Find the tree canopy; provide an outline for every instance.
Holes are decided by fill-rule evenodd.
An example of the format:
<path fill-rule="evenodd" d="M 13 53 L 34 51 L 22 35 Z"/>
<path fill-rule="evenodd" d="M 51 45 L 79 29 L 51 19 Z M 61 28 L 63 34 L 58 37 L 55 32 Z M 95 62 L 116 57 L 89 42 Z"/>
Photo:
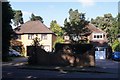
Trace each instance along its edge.
<path fill-rule="evenodd" d="M 57 22 L 56 20 L 52 20 L 50 24 L 50 29 L 55 33 L 57 37 L 55 42 L 53 46 L 54 47 L 56 43 L 60 43 L 64 42 L 63 38 L 63 34 L 64 32 L 62 28 Z"/>
<path fill-rule="evenodd" d="M 17 26 L 18 28 L 19 25 L 24 23 L 23 19 L 22 15 L 23 17 L 22 11 L 20 10 L 13 10 L 14 14 L 13 23 L 14 21 L 14 26 Z"/>
<path fill-rule="evenodd" d="M 8 3 L 10 2 L 2 2 L 2 27 L 3 25 L 2 30 L 2 51 L 3 55 L 2 53 L 2 59 L 3 61 L 7 61 L 9 58 L 8 52 L 9 50 L 11 36 L 13 32 L 12 27 L 10 24 L 11 22 L 11 18 L 12 20 L 14 15 L 11 7 L 12 6 Z"/>
<path fill-rule="evenodd" d="M 89 29 L 85 27 L 89 22 L 85 20 L 85 13 L 79 13 L 78 10 L 76 10 L 70 9 L 69 12 L 69 22 L 67 18 L 65 19 L 64 24 L 64 29 L 67 34 L 70 38 L 70 39 L 73 43 L 76 42 L 74 43 L 79 43 L 84 35 L 89 32 Z"/>
<path fill-rule="evenodd" d="M 62 36 L 63 35 L 63 31 L 61 26 L 58 24 L 56 20 L 52 20 L 50 24 L 50 29 L 58 36 Z"/>
<path fill-rule="evenodd" d="M 44 22 L 42 17 L 40 16 L 35 16 L 32 12 L 30 20 L 33 21 L 39 20 L 40 21 L 43 23 Z"/>

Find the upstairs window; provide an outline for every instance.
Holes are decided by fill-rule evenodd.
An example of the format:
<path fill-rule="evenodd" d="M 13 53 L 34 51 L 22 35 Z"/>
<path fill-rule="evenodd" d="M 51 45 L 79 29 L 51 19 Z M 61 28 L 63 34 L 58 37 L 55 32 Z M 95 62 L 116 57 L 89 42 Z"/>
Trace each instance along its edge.
<path fill-rule="evenodd" d="M 32 34 L 28 34 L 28 39 L 30 40 L 34 39 L 34 35 Z"/>
<path fill-rule="evenodd" d="M 101 35 L 97 35 L 98 40 L 100 36 Z"/>
<path fill-rule="evenodd" d="M 42 40 L 47 40 L 47 34 L 42 34 L 41 37 Z"/>
<path fill-rule="evenodd" d="M 96 38 L 96 35 L 94 35 L 94 38 Z"/>
<path fill-rule="evenodd" d="M 102 35 L 100 35 L 100 38 L 102 38 Z"/>
<path fill-rule="evenodd" d="M 103 39 L 104 35 L 103 37 L 103 34 L 93 34 L 93 38 L 94 40 L 98 40 Z"/>

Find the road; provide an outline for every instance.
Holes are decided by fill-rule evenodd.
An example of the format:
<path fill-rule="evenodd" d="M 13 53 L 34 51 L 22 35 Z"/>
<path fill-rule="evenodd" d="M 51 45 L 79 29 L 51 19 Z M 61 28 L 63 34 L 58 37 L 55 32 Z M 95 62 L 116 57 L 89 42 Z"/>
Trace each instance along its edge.
<path fill-rule="evenodd" d="M 96 60 L 96 66 L 99 67 L 100 67 L 100 69 L 105 71 L 106 69 L 106 72 L 109 72 L 107 73 L 103 73 L 89 72 L 83 72 L 71 71 L 73 72 L 66 71 L 62 72 L 64 71 L 48 70 L 44 70 L 28 69 L 22 69 L 17 67 L 20 66 L 27 61 L 26 58 L 18 58 L 20 59 L 16 59 L 14 62 L 4 63 L 3 62 L 2 69 L 2 77 L 3 79 L 7 79 L 8 80 L 8 78 L 14 78 L 14 80 L 18 80 L 18 78 L 30 79 L 43 78 L 118 78 L 119 75 L 118 74 L 119 72 L 118 71 L 119 65 L 120 67 L 120 62 L 113 61 L 109 60 Z"/>

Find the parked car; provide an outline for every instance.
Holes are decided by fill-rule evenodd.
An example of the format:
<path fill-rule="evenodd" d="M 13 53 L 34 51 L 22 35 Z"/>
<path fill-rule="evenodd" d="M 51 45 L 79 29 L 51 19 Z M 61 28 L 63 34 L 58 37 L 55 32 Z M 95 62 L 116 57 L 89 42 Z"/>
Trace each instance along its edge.
<path fill-rule="evenodd" d="M 118 51 L 114 52 L 113 51 L 112 58 L 114 60 L 120 61 L 120 52 L 116 52 Z"/>
<path fill-rule="evenodd" d="M 16 57 L 21 56 L 20 53 L 13 49 L 10 49 L 9 52 L 10 57 L 11 56 L 15 56 Z"/>

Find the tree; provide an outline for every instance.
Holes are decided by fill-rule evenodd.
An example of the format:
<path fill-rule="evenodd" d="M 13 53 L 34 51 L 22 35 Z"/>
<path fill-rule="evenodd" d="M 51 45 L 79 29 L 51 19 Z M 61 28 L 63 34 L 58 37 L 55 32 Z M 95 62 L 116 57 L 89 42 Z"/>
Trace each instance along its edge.
<path fill-rule="evenodd" d="M 87 33 L 90 32 L 88 28 L 85 27 L 89 22 L 85 20 L 85 14 L 83 13 L 79 13 L 78 10 L 73 11 L 71 8 L 69 11 L 69 22 L 66 17 L 66 20 L 65 18 L 64 25 L 64 29 L 67 34 L 70 38 L 70 40 L 74 43 L 79 43 L 80 42 L 82 37 Z"/>
<path fill-rule="evenodd" d="M 2 53 L 2 59 L 3 61 L 7 61 L 9 58 L 8 52 L 9 50 L 11 36 L 13 32 L 12 27 L 10 24 L 11 22 L 11 18 L 12 20 L 14 15 L 11 7 L 12 6 L 8 3 L 10 2 L 2 2 L 2 27 L 3 25 L 2 30 L 2 51 L 3 55 Z"/>
<path fill-rule="evenodd" d="M 63 35 L 63 31 L 61 26 L 59 24 L 58 25 L 56 20 L 52 20 L 50 24 L 50 29 L 58 36 L 62 36 Z"/>
<path fill-rule="evenodd" d="M 57 22 L 56 20 L 52 20 L 50 24 L 50 29 L 55 33 L 57 37 L 55 42 L 54 43 L 53 47 L 54 47 L 56 43 L 60 43 L 64 42 L 63 38 L 63 34 L 64 32 L 62 28 Z"/>
<path fill-rule="evenodd" d="M 23 19 L 22 15 L 23 17 L 22 11 L 20 10 L 13 10 L 14 14 L 13 23 L 14 21 L 14 26 L 17 26 L 18 28 L 19 25 L 24 23 Z"/>
<path fill-rule="evenodd" d="M 115 51 L 120 51 L 120 42 L 117 40 L 115 40 L 112 46 L 112 49 Z"/>
<path fill-rule="evenodd" d="M 38 16 L 35 16 L 32 12 L 30 20 L 33 21 L 39 20 L 40 21 L 43 23 L 44 22 L 42 17 Z"/>
<path fill-rule="evenodd" d="M 120 32 L 120 28 L 118 24 L 119 24 L 118 17 L 119 16 L 115 17 L 113 22 L 112 27 L 109 33 L 110 33 L 110 36 L 109 36 L 111 40 L 111 44 L 113 44 L 113 43 L 117 38 L 117 36 Z"/>

